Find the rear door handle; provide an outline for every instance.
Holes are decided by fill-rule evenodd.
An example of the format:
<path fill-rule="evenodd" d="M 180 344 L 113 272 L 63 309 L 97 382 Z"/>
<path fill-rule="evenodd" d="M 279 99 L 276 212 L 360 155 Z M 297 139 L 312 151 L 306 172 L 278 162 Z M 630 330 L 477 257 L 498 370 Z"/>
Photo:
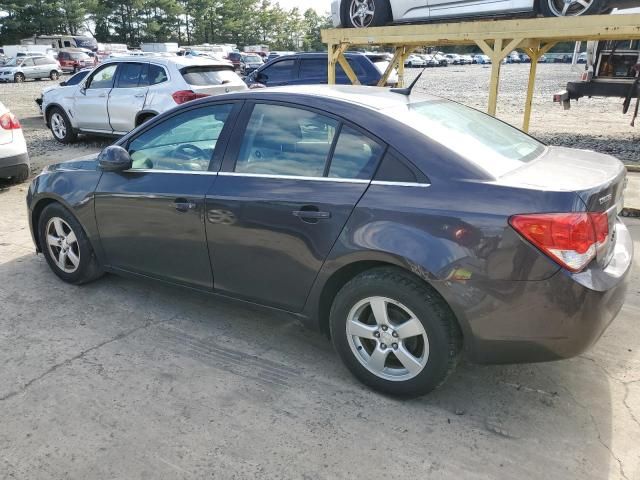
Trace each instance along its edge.
<path fill-rule="evenodd" d="M 309 210 L 299 210 L 297 211 L 293 211 L 292 214 L 297 217 L 301 218 L 316 219 L 327 219 L 331 217 L 331 213 L 329 212 Z"/>
<path fill-rule="evenodd" d="M 174 206 L 177 211 L 182 212 L 186 212 L 190 210 L 193 210 L 197 208 L 197 204 L 195 202 L 187 200 L 188 199 L 179 198 L 174 201 Z"/>

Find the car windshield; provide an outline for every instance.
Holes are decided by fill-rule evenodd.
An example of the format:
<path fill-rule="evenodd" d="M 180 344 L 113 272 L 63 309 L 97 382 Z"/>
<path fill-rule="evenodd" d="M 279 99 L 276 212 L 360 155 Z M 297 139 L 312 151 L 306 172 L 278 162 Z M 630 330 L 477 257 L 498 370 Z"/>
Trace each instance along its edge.
<path fill-rule="evenodd" d="M 262 62 L 262 60 L 260 56 L 256 55 L 246 55 L 243 57 L 245 62 L 253 63 L 253 62 L 257 63 L 258 62 Z"/>
<path fill-rule="evenodd" d="M 517 129 L 486 114 L 463 105 L 445 100 L 432 100 L 413 103 L 388 112 L 395 118 L 482 168 L 493 176 L 499 177 L 517 168 L 539 156 L 545 149 L 545 145 Z"/>
<path fill-rule="evenodd" d="M 219 85 L 229 83 L 237 83 L 241 81 L 231 66 L 194 66 L 192 67 L 186 67 L 181 70 L 183 77 L 188 84 L 196 86 Z"/>
<path fill-rule="evenodd" d="M 70 55 L 71 59 L 76 60 L 86 60 L 91 58 L 86 54 L 81 52 L 82 53 L 70 53 Z"/>
<path fill-rule="evenodd" d="M 24 59 L 24 57 L 19 58 L 15 57 L 14 58 L 10 58 L 5 64 L 5 66 L 20 66 L 22 63 Z"/>

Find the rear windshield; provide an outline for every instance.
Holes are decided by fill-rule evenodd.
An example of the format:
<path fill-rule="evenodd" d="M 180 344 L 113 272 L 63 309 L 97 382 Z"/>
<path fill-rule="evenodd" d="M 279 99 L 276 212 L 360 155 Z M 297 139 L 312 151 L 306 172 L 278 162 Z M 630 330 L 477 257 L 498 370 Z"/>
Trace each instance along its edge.
<path fill-rule="evenodd" d="M 91 58 L 87 55 L 88 54 L 83 53 L 70 53 L 70 55 L 71 59 L 76 60 L 86 60 Z"/>
<path fill-rule="evenodd" d="M 506 174 L 539 156 L 546 149 L 543 144 L 519 130 L 486 114 L 463 105 L 445 100 L 434 100 L 414 103 L 408 105 L 397 112 L 389 112 L 397 119 L 458 154 L 496 177 Z"/>
<path fill-rule="evenodd" d="M 237 83 L 239 77 L 237 75 L 231 66 L 194 66 L 181 69 L 182 76 L 188 84 L 196 86 L 219 85 L 229 83 Z"/>

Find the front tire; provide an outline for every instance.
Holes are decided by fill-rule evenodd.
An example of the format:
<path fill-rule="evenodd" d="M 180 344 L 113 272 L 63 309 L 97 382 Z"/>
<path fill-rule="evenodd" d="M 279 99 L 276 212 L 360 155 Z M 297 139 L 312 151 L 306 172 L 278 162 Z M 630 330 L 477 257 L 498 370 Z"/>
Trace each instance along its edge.
<path fill-rule="evenodd" d="M 57 71 L 53 70 L 54 71 L 51 71 L 49 76 L 50 80 L 54 80 L 54 81 L 58 79 L 59 77 L 59 73 Z"/>
<path fill-rule="evenodd" d="M 604 9 L 603 0 L 584 0 L 581 2 L 574 0 L 567 1 L 563 0 L 539 0 L 539 10 L 541 15 L 545 17 L 577 16 L 584 15 L 590 15 L 603 13 Z M 587 2 L 587 6 L 583 4 Z"/>
<path fill-rule="evenodd" d="M 461 335 L 453 314 L 442 298 L 426 284 L 397 268 L 377 268 L 362 273 L 347 283 L 338 293 L 333 303 L 330 316 L 331 335 L 334 347 L 349 370 L 362 382 L 372 388 L 388 394 L 409 397 L 424 395 L 442 384 L 455 367 L 460 352 Z"/>
<path fill-rule="evenodd" d="M 52 134 L 57 141 L 63 144 L 67 144 L 76 141 L 77 135 L 74 131 L 69 119 L 63 110 L 58 107 L 53 107 L 49 113 L 49 117 L 48 121 Z"/>
<path fill-rule="evenodd" d="M 25 81 L 25 77 L 24 74 L 20 73 L 16 73 L 14 76 L 14 82 L 17 83 L 22 83 Z"/>
<path fill-rule="evenodd" d="M 101 276 L 103 272 L 99 265 L 92 247 L 82 227 L 75 217 L 64 207 L 58 203 L 52 203 L 44 208 L 38 220 L 39 244 L 48 264 L 55 274 L 65 282 L 78 285 L 91 281 Z"/>
<path fill-rule="evenodd" d="M 343 25 L 348 28 L 361 28 L 383 26 L 392 21 L 391 8 L 388 0 L 343 0 L 341 10 Z"/>

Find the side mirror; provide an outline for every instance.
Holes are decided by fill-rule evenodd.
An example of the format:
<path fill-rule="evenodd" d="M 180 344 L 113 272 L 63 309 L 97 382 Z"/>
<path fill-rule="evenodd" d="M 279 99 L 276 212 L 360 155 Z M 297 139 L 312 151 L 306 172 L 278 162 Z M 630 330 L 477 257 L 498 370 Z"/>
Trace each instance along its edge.
<path fill-rule="evenodd" d="M 59 85 L 64 87 L 65 86 L 67 85 L 66 81 L 61 81 Z"/>
<path fill-rule="evenodd" d="M 116 145 L 105 147 L 98 156 L 98 164 L 102 170 L 110 172 L 120 171 L 129 169 L 132 165 L 132 160 L 126 149 Z"/>

